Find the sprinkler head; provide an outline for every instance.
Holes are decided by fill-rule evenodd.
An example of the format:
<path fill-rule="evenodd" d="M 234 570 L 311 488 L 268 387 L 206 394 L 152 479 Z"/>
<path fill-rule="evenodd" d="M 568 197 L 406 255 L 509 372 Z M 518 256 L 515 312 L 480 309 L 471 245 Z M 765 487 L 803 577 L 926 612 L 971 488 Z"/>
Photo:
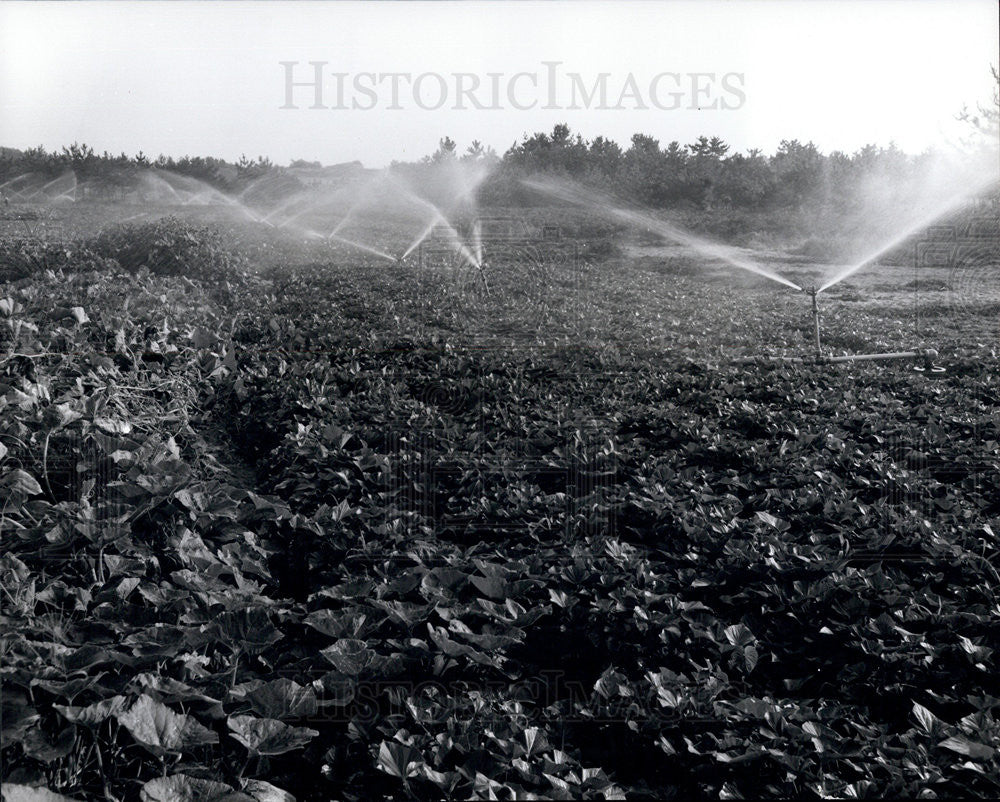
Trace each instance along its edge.
<path fill-rule="evenodd" d="M 925 349 L 920 349 L 916 352 L 923 360 L 923 365 L 916 368 L 919 372 L 937 373 L 945 373 L 945 368 L 935 364 L 935 360 L 938 356 L 938 352 L 934 349 L 929 348 Z"/>

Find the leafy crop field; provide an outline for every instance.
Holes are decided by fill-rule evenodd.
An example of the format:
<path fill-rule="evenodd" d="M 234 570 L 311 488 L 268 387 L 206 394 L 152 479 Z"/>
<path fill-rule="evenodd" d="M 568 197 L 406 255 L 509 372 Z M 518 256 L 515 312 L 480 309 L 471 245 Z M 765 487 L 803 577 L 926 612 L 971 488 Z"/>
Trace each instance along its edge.
<path fill-rule="evenodd" d="M 1000 405 L 997 362 L 1000 289 L 995 276 L 880 265 L 822 295 L 825 345 L 834 353 L 937 347 L 945 373 L 917 372 L 910 363 L 731 365 L 730 356 L 809 352 L 811 332 L 806 296 L 720 272 L 658 242 L 633 242 L 583 219 L 554 245 L 508 249 L 480 272 L 452 264 L 390 264 L 293 238 L 263 237 L 238 224 L 169 219 L 110 225 L 97 237 L 85 207 L 59 217 L 4 221 L 0 249 L 0 459 L 4 796 L 13 799 L 273 800 L 849 797 L 993 797 L 1000 791 L 1000 597 Z M 819 275 L 819 266 L 772 254 L 799 284 Z M 23 786 L 43 786 L 59 796 L 32 796 Z"/>

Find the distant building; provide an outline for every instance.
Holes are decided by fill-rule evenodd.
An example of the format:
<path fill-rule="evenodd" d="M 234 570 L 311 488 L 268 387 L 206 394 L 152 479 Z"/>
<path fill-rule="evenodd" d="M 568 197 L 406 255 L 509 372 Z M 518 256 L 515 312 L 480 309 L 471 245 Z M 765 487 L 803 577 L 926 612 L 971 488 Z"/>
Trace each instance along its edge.
<path fill-rule="evenodd" d="M 379 171 L 366 169 L 360 161 L 353 161 L 334 165 L 320 166 L 313 164 L 306 165 L 301 162 L 295 163 L 287 169 L 288 173 L 302 182 L 305 186 L 316 187 L 339 187 L 365 176 L 378 173 Z"/>

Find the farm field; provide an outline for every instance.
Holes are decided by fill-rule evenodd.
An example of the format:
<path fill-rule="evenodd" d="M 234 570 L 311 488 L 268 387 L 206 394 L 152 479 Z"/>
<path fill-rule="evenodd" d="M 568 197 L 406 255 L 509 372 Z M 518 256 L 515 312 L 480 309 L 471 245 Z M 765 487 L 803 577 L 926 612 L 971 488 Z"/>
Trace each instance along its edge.
<path fill-rule="evenodd" d="M 958 269 L 874 264 L 820 295 L 824 347 L 831 355 L 936 348 L 941 372 L 915 370 L 913 361 L 732 364 L 733 357 L 812 354 L 809 296 L 565 209 L 535 208 L 528 217 L 557 222 L 558 238 L 486 246 L 482 270 L 420 250 L 396 265 L 347 247 L 271 231 L 222 211 L 76 204 L 36 210 L 18 205 L 0 223 L 0 500 L 4 783 L 45 786 L 69 799 L 494 799 L 995 796 L 1000 788 L 1000 597 L 1000 284 L 994 264 Z M 773 248 L 753 256 L 803 287 L 820 282 L 828 267 Z M 398 254 L 407 237 L 388 230 L 377 246 Z"/>

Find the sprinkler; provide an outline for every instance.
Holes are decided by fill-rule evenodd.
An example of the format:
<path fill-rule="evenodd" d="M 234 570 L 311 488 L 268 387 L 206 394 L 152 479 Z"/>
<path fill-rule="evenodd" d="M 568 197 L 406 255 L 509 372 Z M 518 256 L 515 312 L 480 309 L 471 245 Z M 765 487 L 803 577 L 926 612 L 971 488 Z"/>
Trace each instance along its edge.
<path fill-rule="evenodd" d="M 934 361 L 938 356 L 938 351 L 928 348 L 919 348 L 907 351 L 881 353 L 833 355 L 825 355 L 822 349 L 820 331 L 820 318 L 817 297 L 824 288 L 812 285 L 801 290 L 810 297 L 813 326 L 814 355 L 810 357 L 758 356 L 735 358 L 733 362 L 739 364 L 800 363 L 823 365 L 862 361 L 879 361 L 903 359 L 921 359 L 924 365 L 915 367 L 917 371 L 932 373 L 942 373 L 945 369 L 935 365 Z"/>
<path fill-rule="evenodd" d="M 490 263 L 484 259 L 482 259 L 477 266 L 485 294 L 488 296 L 490 295 L 490 289 L 486 274 L 486 270 Z"/>

